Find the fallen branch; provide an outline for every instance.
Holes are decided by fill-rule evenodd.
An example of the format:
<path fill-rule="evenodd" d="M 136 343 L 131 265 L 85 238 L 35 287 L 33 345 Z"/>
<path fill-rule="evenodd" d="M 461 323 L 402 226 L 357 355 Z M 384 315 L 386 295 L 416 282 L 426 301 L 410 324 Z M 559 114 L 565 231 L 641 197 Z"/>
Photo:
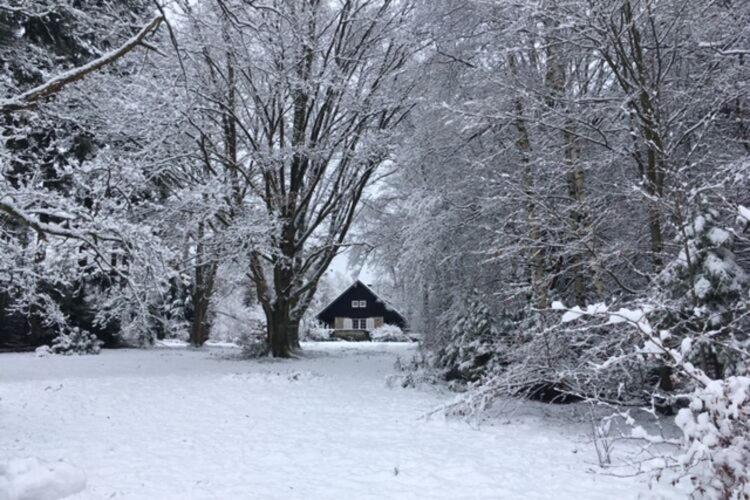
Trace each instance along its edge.
<path fill-rule="evenodd" d="M 85 65 L 69 70 L 42 84 L 12 99 L 0 100 L 0 112 L 7 113 L 34 107 L 38 101 L 59 92 L 68 85 L 82 79 L 87 75 L 105 66 L 113 63 L 140 45 L 144 45 L 144 40 L 147 35 L 156 30 L 165 18 L 161 15 L 155 17 L 135 35 L 118 48 L 109 52 Z"/>

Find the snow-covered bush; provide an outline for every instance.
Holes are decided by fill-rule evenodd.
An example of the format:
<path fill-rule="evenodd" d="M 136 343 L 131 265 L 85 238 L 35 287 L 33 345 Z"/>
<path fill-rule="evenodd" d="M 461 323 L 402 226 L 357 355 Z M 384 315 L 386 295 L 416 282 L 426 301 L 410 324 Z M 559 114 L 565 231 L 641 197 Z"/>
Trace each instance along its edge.
<path fill-rule="evenodd" d="M 371 340 L 375 342 L 409 342 L 412 340 L 398 326 L 385 324 L 369 332 L 370 334 Z"/>
<path fill-rule="evenodd" d="M 50 347 L 47 345 L 43 345 L 38 347 L 37 347 L 34 352 L 35 352 L 35 356 L 40 357 L 45 357 L 51 354 L 52 354 Z"/>
<path fill-rule="evenodd" d="M 55 354 L 71 355 L 74 354 L 80 355 L 87 354 L 99 354 L 103 343 L 92 333 L 77 327 L 66 327 L 53 341 L 49 351 Z"/>
<path fill-rule="evenodd" d="M 750 498 L 750 377 L 740 377 L 732 376 L 724 380 L 702 380 L 703 384 L 691 395 L 689 407 L 681 409 L 678 413 L 675 422 L 684 433 L 684 450 L 679 459 L 680 464 L 688 471 L 697 493 L 717 498 Z"/>
<path fill-rule="evenodd" d="M 488 307 L 475 295 L 468 300 L 467 309 L 456 321 L 454 326 L 444 347 L 437 352 L 435 358 L 435 365 L 443 371 L 443 375 L 446 380 L 476 381 L 482 377 L 491 359 L 495 353 L 496 335 Z"/>
<path fill-rule="evenodd" d="M 270 347 L 268 344 L 265 332 L 257 331 L 253 331 L 249 332 L 244 332 L 237 341 L 237 344 L 242 348 L 242 357 L 250 359 L 258 358 L 267 356 L 270 352 Z"/>
<path fill-rule="evenodd" d="M 404 361 L 399 357 L 394 364 L 394 368 L 397 373 L 386 377 L 386 385 L 391 388 L 396 387 L 400 387 L 404 388 L 411 387 L 417 387 L 424 384 L 429 385 L 433 385 L 439 382 L 434 370 L 430 369 L 430 361 L 429 356 L 421 347 L 408 361 Z"/>
<path fill-rule="evenodd" d="M 312 320 L 304 322 L 302 334 L 301 336 L 302 340 L 311 341 L 329 341 L 334 340 L 333 335 L 334 330 L 325 326 L 317 320 Z"/>
<path fill-rule="evenodd" d="M 675 422 L 682 431 L 681 448 L 675 460 L 668 454 L 663 462 L 677 471 L 678 478 L 688 476 L 695 489 L 695 493 L 701 497 L 729 499 L 750 498 L 750 379 L 747 375 L 713 379 L 690 361 L 694 345 L 691 338 L 685 336 L 677 346 L 670 330 L 655 328 L 649 318 L 663 316 L 663 311 L 656 307 L 621 308 L 613 312 L 609 306 L 600 303 L 583 309 L 578 307 L 567 310 L 563 315 L 563 322 L 572 322 L 581 319 L 604 318 L 608 324 L 627 324 L 637 332 L 642 342 L 632 353 L 622 352 L 612 355 L 605 365 L 618 364 L 632 356 L 657 359 L 671 370 L 674 375 L 682 380 L 681 384 L 687 393 L 688 406 L 679 410 Z M 662 436 L 652 436 L 638 426 L 633 433 L 633 437 L 645 440 L 650 445 L 667 442 Z M 564 310 L 562 303 L 556 303 L 555 309 Z M 670 473 L 662 477 L 671 477 Z M 607 368 L 603 365 L 597 369 Z"/>
<path fill-rule="evenodd" d="M 304 340 L 313 341 L 329 341 L 333 340 L 333 334 L 334 330 L 329 328 L 308 328 L 305 333 Z"/>

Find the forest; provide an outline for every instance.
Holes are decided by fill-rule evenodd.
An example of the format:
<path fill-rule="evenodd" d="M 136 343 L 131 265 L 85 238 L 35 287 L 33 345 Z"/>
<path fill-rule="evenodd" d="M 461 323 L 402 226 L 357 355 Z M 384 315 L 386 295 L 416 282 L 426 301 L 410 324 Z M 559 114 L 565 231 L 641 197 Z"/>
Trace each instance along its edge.
<path fill-rule="evenodd" d="M 197 353 L 223 341 L 241 345 L 244 363 L 308 363 L 326 333 L 314 316 L 344 288 L 333 271 L 342 260 L 351 274 L 370 272 L 373 285 L 401 311 L 420 340 L 399 356 L 396 386 L 410 390 L 436 386 L 451 393 L 436 411 L 451 418 L 484 418 L 509 400 L 546 408 L 591 408 L 592 439 L 600 467 L 612 466 L 612 440 L 633 448 L 639 473 L 694 498 L 750 499 L 750 1 L 723 0 L 0 0 L 0 390 L 4 363 L 25 363 L 20 351 L 36 349 L 47 360 L 58 354 L 90 354 L 126 347 L 144 356 L 166 342 L 181 340 Z M 15 393 L 0 391 L 0 429 L 4 405 Z M 3 494 L 3 444 L 0 437 L 0 500 Z M 313 498 L 344 496 L 321 489 Z"/>

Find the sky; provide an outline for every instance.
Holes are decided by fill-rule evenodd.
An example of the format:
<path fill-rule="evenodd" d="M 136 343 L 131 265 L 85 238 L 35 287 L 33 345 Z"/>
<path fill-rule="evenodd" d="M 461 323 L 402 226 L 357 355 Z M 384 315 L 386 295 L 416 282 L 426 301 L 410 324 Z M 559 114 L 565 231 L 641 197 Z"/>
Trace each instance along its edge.
<path fill-rule="evenodd" d="M 376 276 L 376 270 L 367 265 L 363 266 L 360 270 L 358 267 L 354 268 L 349 268 L 349 252 L 347 251 L 336 256 L 329 267 L 327 273 L 340 273 L 347 278 L 348 283 L 345 285 L 347 286 L 357 279 L 359 279 L 366 284 L 369 284 L 373 282 Z"/>

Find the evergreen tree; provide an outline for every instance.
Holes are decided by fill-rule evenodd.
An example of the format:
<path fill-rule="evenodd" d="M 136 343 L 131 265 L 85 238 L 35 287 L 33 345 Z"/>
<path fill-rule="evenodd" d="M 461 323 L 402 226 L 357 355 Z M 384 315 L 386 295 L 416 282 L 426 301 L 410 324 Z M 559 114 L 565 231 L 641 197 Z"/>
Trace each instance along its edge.
<path fill-rule="evenodd" d="M 735 239 L 731 228 L 723 227 L 719 211 L 703 206 L 678 235 L 680 252 L 661 277 L 674 306 L 668 308 L 667 323 L 678 326 L 673 329 L 682 342 L 691 343 L 690 356 L 710 377 L 717 378 L 736 373 L 741 357 L 737 355 L 736 348 L 747 347 L 747 331 L 733 325 L 739 314 L 747 305 L 747 293 L 748 277 L 742 267 L 738 264 L 734 249 Z"/>
<path fill-rule="evenodd" d="M 436 362 L 437 366 L 445 369 L 444 376 L 447 380 L 459 379 L 465 381 L 475 381 L 481 378 L 495 353 L 497 336 L 489 309 L 475 290 L 467 301 L 467 306 L 457 319 L 451 331 L 445 346 L 437 353 Z"/>

